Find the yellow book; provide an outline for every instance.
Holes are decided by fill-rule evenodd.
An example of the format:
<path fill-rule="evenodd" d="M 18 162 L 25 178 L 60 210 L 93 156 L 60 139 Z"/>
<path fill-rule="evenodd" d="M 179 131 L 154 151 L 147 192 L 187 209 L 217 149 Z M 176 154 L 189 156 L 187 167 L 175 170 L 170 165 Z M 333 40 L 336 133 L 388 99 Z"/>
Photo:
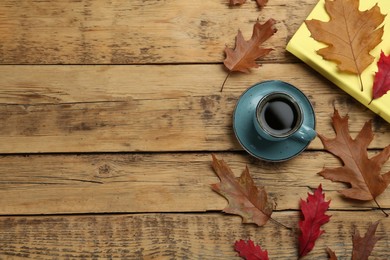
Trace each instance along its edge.
<path fill-rule="evenodd" d="M 303 23 L 291 39 L 286 48 L 289 52 L 293 54 L 313 68 L 361 103 L 390 123 L 390 91 L 386 94 L 370 103 L 372 99 L 372 88 L 375 74 L 378 70 L 377 64 L 382 50 L 386 55 L 390 55 L 390 0 L 360 0 L 359 9 L 361 11 L 371 9 L 376 3 L 380 8 L 382 14 L 387 15 L 384 21 L 384 33 L 382 37 L 382 42 L 374 49 L 369 53 L 376 58 L 373 63 L 362 72 L 361 76 L 364 88 L 363 92 L 361 91 L 359 78 L 356 74 L 345 73 L 339 71 L 335 62 L 326 60 L 316 53 L 316 51 L 329 45 L 327 45 L 313 39 L 305 23 Z M 325 9 L 325 0 L 320 0 L 307 18 L 307 20 L 316 19 L 322 21 L 329 21 L 330 18 Z"/>

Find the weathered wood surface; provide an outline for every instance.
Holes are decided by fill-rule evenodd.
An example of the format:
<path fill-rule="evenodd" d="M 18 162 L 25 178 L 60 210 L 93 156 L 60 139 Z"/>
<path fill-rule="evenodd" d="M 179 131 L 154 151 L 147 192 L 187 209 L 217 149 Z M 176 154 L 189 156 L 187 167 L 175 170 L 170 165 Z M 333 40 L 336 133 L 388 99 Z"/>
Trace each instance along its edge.
<path fill-rule="evenodd" d="M 296 229 L 299 218 L 298 200 L 322 183 L 327 199 L 331 199 L 331 221 L 325 226 L 326 230 L 307 259 L 328 259 L 325 250 L 326 246 L 331 247 L 341 259 L 350 259 L 352 246 L 351 235 L 356 226 L 363 235 L 371 222 L 380 221 L 377 235 L 383 237 L 375 246 L 372 259 L 389 259 L 389 221 L 373 202 L 358 202 L 342 198 L 337 191 L 348 186 L 324 179 L 316 174 L 322 167 L 337 167 L 341 163 L 325 150 L 317 137 L 304 153 L 291 161 L 273 164 L 255 160 L 241 149 L 232 131 L 232 112 L 241 93 L 256 82 L 278 79 L 294 84 L 308 96 L 314 107 L 317 119 L 316 131 L 327 136 L 335 136 L 330 121 L 335 106 L 342 115 L 349 114 L 351 134 L 355 136 L 367 120 L 371 120 L 375 138 L 370 145 L 369 156 L 373 155 L 390 143 L 390 125 L 285 51 L 286 44 L 318 0 L 271 0 L 261 12 L 253 0 L 239 7 L 229 7 L 227 0 L 210 1 L 110 0 L 93 1 L 1 0 L 0 5 L 0 259 L 238 259 L 232 245 L 238 239 L 252 239 L 268 250 L 271 259 L 295 259 L 297 255 L 297 234 L 270 221 L 262 228 L 241 224 L 241 218 L 220 213 L 228 202 L 210 189 L 210 184 L 219 182 L 211 167 L 211 153 L 227 161 L 237 176 L 247 164 L 256 184 L 265 186 L 275 204 L 274 219 Z M 251 36 L 253 25 L 257 18 L 262 22 L 274 17 L 278 32 L 264 44 L 275 49 L 270 55 L 259 61 L 263 66 L 249 74 L 231 74 L 221 94 L 220 87 L 227 74 L 222 65 L 224 45 L 233 46 L 237 30 L 241 29 L 246 40 Z M 376 199 L 385 211 L 390 212 L 390 188 Z M 385 163 L 383 172 L 390 171 L 390 163 Z"/>
<path fill-rule="evenodd" d="M 199 212 L 221 210 L 227 206 L 227 201 L 211 190 L 210 184 L 220 182 L 211 167 L 211 157 L 210 153 L 194 154 L 167 153 L 169 154 L 114 154 L 92 155 L 56 155 L 8 156 L 0 157 L 0 214 L 45 214 L 115 212 L 129 213 L 134 212 Z M 341 164 L 331 155 L 321 152 L 308 152 L 290 161 L 277 164 L 267 163 L 255 160 L 244 153 L 217 153 L 217 158 L 227 161 L 238 177 L 247 164 L 257 184 L 265 186 L 270 197 L 275 203 L 275 210 L 283 210 L 298 209 L 300 198 L 307 198 L 307 193 L 322 183 L 328 199 L 332 200 L 331 209 L 352 210 L 369 210 L 378 206 L 373 202 L 358 202 L 344 199 L 337 191 L 347 187 L 343 184 L 331 182 L 316 174 L 325 167 L 336 167 Z M 376 199 L 383 208 L 390 209 L 390 189 Z M 390 162 L 384 166 L 383 171 L 390 171 Z"/>
<path fill-rule="evenodd" d="M 390 142 L 390 125 L 378 117 L 326 80 L 301 64 L 268 64 L 248 75 L 236 74 L 229 77 L 223 93 L 219 91 L 226 73 L 220 65 L 146 66 L 0 66 L 0 119 L 2 123 L 0 130 L 0 153 L 70 152 L 175 151 L 216 151 L 241 149 L 234 135 L 232 127 L 232 115 L 236 102 L 243 91 L 256 82 L 275 79 L 287 81 L 299 87 L 310 99 L 314 106 L 317 119 L 317 131 L 328 136 L 335 135 L 330 122 L 334 107 L 340 110 L 340 114 L 350 114 L 350 130 L 355 136 L 367 120 L 374 119 L 373 126 L 376 136 L 370 148 L 382 148 Z M 322 143 L 317 139 L 311 144 L 310 149 L 322 149 Z"/>
<path fill-rule="evenodd" d="M 271 17 L 277 20 L 278 33 L 265 44 L 276 49 L 263 60 L 284 62 L 288 60 L 295 60 L 292 55 L 286 55 L 285 46 L 289 39 L 306 17 L 316 2 L 316 0 L 285 1 L 281 0 L 273 1 L 260 12 L 253 0 L 240 7 L 229 7 L 227 0 L 209 1 L 205 0 L 185 2 L 178 0 L 163 1 L 155 0 L 146 2 L 142 0 L 124 1 L 101 0 L 67 1 L 34 0 L 26 1 L 2 0 L 0 4 L 0 63 L 5 64 L 134 64 L 157 63 L 208 63 L 221 62 L 224 57 L 223 50 L 225 45 L 234 46 L 234 39 L 238 29 L 242 30 L 246 39 L 250 38 L 254 22 L 258 19 L 263 23 Z"/>
<path fill-rule="evenodd" d="M 0 254 L 0 259 L 120 259 L 239 259 L 233 249 L 234 241 L 241 239 L 252 239 L 268 251 L 270 259 L 297 259 L 297 230 L 291 231 L 271 222 L 263 227 L 257 227 L 253 225 L 242 225 L 239 217 L 227 216 L 215 213 L 210 214 L 157 214 L 66 216 L 26 217 L 0 217 L 0 236 L 2 243 Z M 369 213 L 364 211 L 358 214 L 354 212 L 331 212 L 331 221 L 325 225 L 326 231 L 318 240 L 314 249 L 306 259 L 329 259 L 325 250 L 327 246 L 336 252 L 340 259 L 351 259 L 352 249 L 352 242 L 351 237 L 356 228 L 362 236 L 367 230 L 370 223 L 381 220 L 375 235 L 384 237 L 376 243 L 371 259 L 388 259 L 390 223 L 390 218 L 383 218 L 380 212 Z M 274 218 L 283 223 L 292 227 L 298 227 L 299 212 L 289 211 L 274 214 Z"/>

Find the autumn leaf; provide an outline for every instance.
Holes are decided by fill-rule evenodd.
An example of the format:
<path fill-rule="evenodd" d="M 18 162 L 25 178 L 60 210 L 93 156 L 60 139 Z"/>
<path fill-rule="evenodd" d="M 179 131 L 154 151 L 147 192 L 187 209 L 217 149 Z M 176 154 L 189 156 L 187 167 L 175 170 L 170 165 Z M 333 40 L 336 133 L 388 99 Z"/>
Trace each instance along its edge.
<path fill-rule="evenodd" d="M 223 211 L 226 213 L 239 215 L 243 218 L 243 223 L 254 223 L 259 226 L 263 226 L 269 220 L 273 210 L 273 204 L 268 201 L 267 193 L 263 187 L 256 187 L 247 167 L 246 167 L 240 177 L 236 178 L 231 170 L 224 160 L 218 160 L 213 154 L 212 156 L 213 161 L 212 165 L 215 172 L 220 179 L 220 183 L 213 184 L 211 185 L 212 189 L 227 199 L 229 204 Z"/>
<path fill-rule="evenodd" d="M 267 249 L 263 251 L 259 245 L 255 245 L 253 241 L 252 240 L 248 240 L 247 242 L 243 240 L 240 240 L 235 242 L 234 248 L 239 254 L 239 256 L 247 260 L 268 260 L 268 254 Z"/>
<path fill-rule="evenodd" d="M 257 3 L 260 9 L 262 9 L 268 2 L 268 0 L 256 0 Z"/>
<path fill-rule="evenodd" d="M 381 97 L 385 94 L 390 90 L 390 55 L 386 56 L 382 50 L 378 64 L 378 72 L 376 72 L 374 80 L 373 91 L 373 99 L 376 99 Z"/>
<path fill-rule="evenodd" d="M 328 247 L 327 246 L 326 250 L 329 256 L 329 260 L 338 260 L 338 259 L 334 251 L 333 251 Z"/>
<path fill-rule="evenodd" d="M 247 1 L 245 0 L 229 0 L 229 5 L 233 6 L 234 5 L 241 5 L 245 3 Z M 268 0 L 256 0 L 256 2 L 258 5 L 261 10 L 266 4 L 267 4 Z"/>
<path fill-rule="evenodd" d="M 255 62 L 255 60 L 266 55 L 274 49 L 270 48 L 263 48 L 259 46 L 261 44 L 271 37 L 276 31 L 275 27 L 274 29 L 275 20 L 270 19 L 262 25 L 258 20 L 254 25 L 251 39 L 246 42 L 241 32 L 239 29 L 236 39 L 236 45 L 234 50 L 228 47 L 225 48 L 226 58 L 224 61 L 224 65 L 228 68 L 229 71 L 238 71 L 248 73 L 250 68 L 256 68 L 261 66 Z"/>
<path fill-rule="evenodd" d="M 368 259 L 376 243 L 380 238 L 379 237 L 375 237 L 375 233 L 378 226 L 379 222 L 375 222 L 369 226 L 368 230 L 365 235 L 364 237 L 360 237 L 359 231 L 356 229 L 354 234 L 353 237 L 353 247 L 352 260 L 363 260 Z"/>
<path fill-rule="evenodd" d="M 356 74 L 360 77 L 361 73 L 373 62 L 374 58 L 369 52 L 380 43 L 383 33 L 383 26 L 378 28 L 384 20 L 385 16 L 381 14 L 379 6 L 376 5 L 369 10 L 363 11 L 359 11 L 359 0 L 325 0 L 325 8 L 330 17 L 330 21 L 326 22 L 315 20 L 307 20 L 305 22 L 313 38 L 328 45 L 328 46 L 317 51 L 324 59 L 336 62 L 340 71 Z M 361 90 L 363 90 L 362 82 L 361 84 Z"/>
<path fill-rule="evenodd" d="M 353 246 L 352 256 L 352 260 L 367 260 L 371 254 L 376 243 L 379 239 L 382 239 L 379 237 L 375 237 L 375 233 L 379 222 L 370 225 L 364 237 L 360 237 L 359 231 L 356 228 L 354 234 L 352 238 Z M 325 249 L 327 250 L 329 256 L 329 260 L 336 260 L 338 259 L 335 253 L 329 248 Z"/>
<path fill-rule="evenodd" d="M 229 5 L 241 5 L 245 3 L 247 1 L 245 0 L 229 0 Z"/>
<path fill-rule="evenodd" d="M 332 119 L 333 127 L 337 136 L 331 139 L 319 134 L 319 136 L 326 150 L 338 157 L 342 160 L 343 166 L 336 168 L 325 168 L 318 174 L 329 180 L 341 182 L 350 184 L 351 187 L 344 190 L 338 191 L 343 195 L 348 198 L 366 201 L 373 200 L 384 191 L 390 183 L 390 171 L 381 175 L 381 168 L 385 162 L 389 159 L 390 153 L 390 144 L 379 153 L 369 160 L 367 152 L 368 146 L 373 139 L 373 134 L 371 128 L 371 121 L 367 121 L 359 133 L 354 140 L 350 135 L 348 127 L 348 116 L 341 118 L 336 108 Z"/>
<path fill-rule="evenodd" d="M 322 191 L 322 187 L 320 184 L 319 187 L 314 190 L 313 194 L 308 194 L 308 198 L 305 201 L 301 199 L 300 207 L 303 215 L 304 219 L 299 222 L 299 226 L 301 231 L 301 235 L 299 237 L 299 256 L 301 257 L 306 255 L 314 248 L 315 242 L 324 231 L 319 228 L 330 220 L 330 216 L 325 214 L 329 207 L 330 201 L 325 201 L 325 195 Z"/>
<path fill-rule="evenodd" d="M 223 83 L 221 90 L 222 91 L 225 82 L 230 73 L 236 71 L 240 72 L 249 73 L 249 69 L 254 68 L 258 68 L 260 65 L 256 63 L 257 59 L 265 56 L 274 49 L 270 48 L 263 48 L 259 46 L 270 38 L 277 31 L 274 27 L 275 21 L 276 20 L 270 19 L 262 25 L 258 20 L 254 25 L 251 39 L 246 42 L 240 29 L 236 37 L 236 42 L 235 47 L 236 48 L 232 49 L 226 46 L 225 51 L 226 57 L 224 61 L 224 64 L 229 71 L 229 73 Z"/>

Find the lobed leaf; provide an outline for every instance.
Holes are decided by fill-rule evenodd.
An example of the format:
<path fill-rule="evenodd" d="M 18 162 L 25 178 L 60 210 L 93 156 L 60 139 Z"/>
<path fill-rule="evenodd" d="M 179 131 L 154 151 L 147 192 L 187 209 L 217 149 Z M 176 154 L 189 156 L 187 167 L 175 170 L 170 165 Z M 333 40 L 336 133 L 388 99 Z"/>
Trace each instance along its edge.
<path fill-rule="evenodd" d="M 319 237 L 319 236 L 325 231 L 321 230 L 321 226 L 328 222 L 331 217 L 325 214 L 329 207 L 330 201 L 325 202 L 325 195 L 322 191 L 322 187 L 320 184 L 319 187 L 315 190 L 313 194 L 308 194 L 307 201 L 301 200 L 300 206 L 304 219 L 299 222 L 299 226 L 301 231 L 301 235 L 299 237 L 299 256 L 301 257 L 306 255 L 312 250 L 314 246 L 316 241 Z"/>
<path fill-rule="evenodd" d="M 257 187 L 249 173 L 247 166 L 240 177 L 236 178 L 231 170 L 224 160 L 219 160 L 212 154 L 213 163 L 212 161 L 212 166 L 220 181 L 219 183 L 213 184 L 211 186 L 214 191 L 225 197 L 228 201 L 228 206 L 222 210 L 230 214 L 240 215 L 243 219 L 243 223 L 254 223 L 262 227 L 270 219 L 273 209 L 273 203 L 269 202 L 267 194 L 264 187 Z"/>

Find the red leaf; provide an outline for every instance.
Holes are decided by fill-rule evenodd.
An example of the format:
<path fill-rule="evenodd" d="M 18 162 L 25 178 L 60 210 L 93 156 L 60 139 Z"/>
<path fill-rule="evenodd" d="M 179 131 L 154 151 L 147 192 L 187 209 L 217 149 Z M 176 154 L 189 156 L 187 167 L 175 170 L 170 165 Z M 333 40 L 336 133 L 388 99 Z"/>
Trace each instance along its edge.
<path fill-rule="evenodd" d="M 386 56 L 382 50 L 378 64 L 378 71 L 375 75 L 373 89 L 373 99 L 375 99 L 379 98 L 385 94 L 386 94 L 386 92 L 390 90 L 390 55 Z"/>
<path fill-rule="evenodd" d="M 304 219 L 298 223 L 301 230 L 301 234 L 299 238 L 299 256 L 305 256 L 313 249 L 315 242 L 318 238 L 325 231 L 320 229 L 322 225 L 328 222 L 331 216 L 325 215 L 325 213 L 329 207 L 330 201 L 325 202 L 325 195 L 322 191 L 321 184 L 316 190 L 315 190 L 313 194 L 308 194 L 307 201 L 301 200 L 300 206 Z"/>
<path fill-rule="evenodd" d="M 259 245 L 255 246 L 253 241 L 252 240 L 248 240 L 247 242 L 243 240 L 240 240 L 235 242 L 234 248 L 238 253 L 239 251 L 239 256 L 242 257 L 247 260 L 268 260 L 268 254 L 267 249 L 263 251 Z"/>

